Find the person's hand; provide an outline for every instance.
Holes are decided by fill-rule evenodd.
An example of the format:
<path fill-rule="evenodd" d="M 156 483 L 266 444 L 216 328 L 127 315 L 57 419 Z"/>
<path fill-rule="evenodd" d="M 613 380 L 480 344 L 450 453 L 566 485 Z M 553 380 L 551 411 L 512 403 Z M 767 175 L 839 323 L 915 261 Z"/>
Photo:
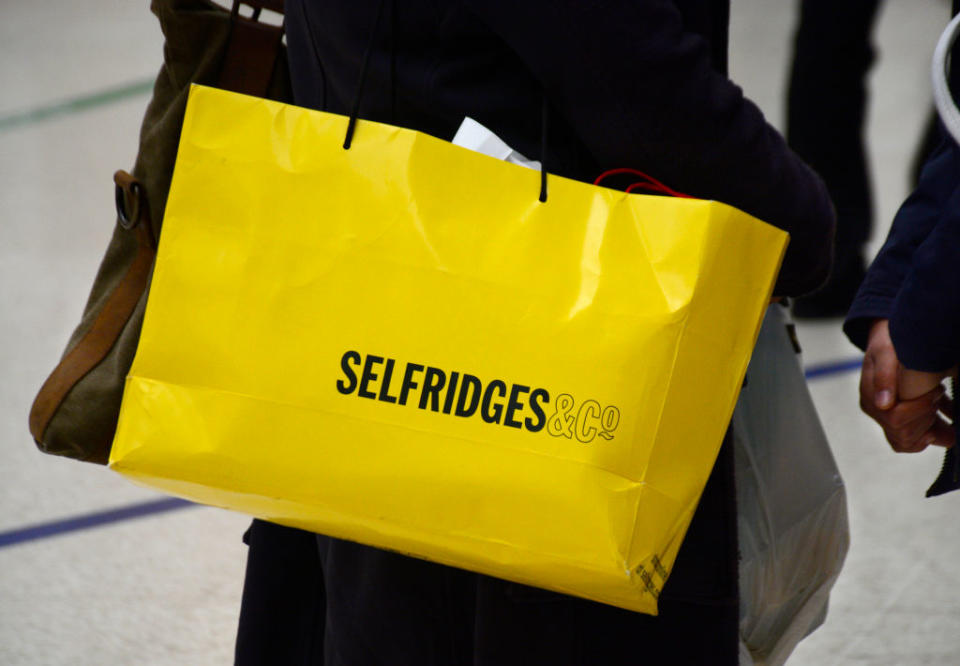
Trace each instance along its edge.
<path fill-rule="evenodd" d="M 913 371 L 903 367 L 898 360 L 889 332 L 887 319 L 876 320 L 871 328 L 860 378 L 860 408 L 879 424 L 892 448 L 898 452 L 919 452 L 931 445 L 951 446 L 953 442 L 952 428 L 937 412 L 952 413 L 952 406 L 940 382 L 946 374 Z"/>

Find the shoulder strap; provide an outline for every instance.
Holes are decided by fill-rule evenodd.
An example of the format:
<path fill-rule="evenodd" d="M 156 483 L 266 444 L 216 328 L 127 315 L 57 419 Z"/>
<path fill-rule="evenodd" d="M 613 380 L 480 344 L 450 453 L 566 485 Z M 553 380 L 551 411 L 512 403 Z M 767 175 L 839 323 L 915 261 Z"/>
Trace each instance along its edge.
<path fill-rule="evenodd" d="M 29 418 L 30 433 L 41 448 L 47 427 L 68 394 L 80 381 L 106 358 L 122 333 L 147 288 L 156 252 L 145 188 L 141 182 L 125 171 L 115 173 L 118 226 L 136 235 L 136 251 L 126 271 L 106 296 L 101 309 L 86 332 L 60 361 L 42 386 L 33 403 Z M 258 21 L 262 8 L 283 14 L 283 0 L 235 0 L 231 13 L 231 26 L 217 82 L 219 86 L 233 91 L 258 96 L 266 96 L 282 50 L 283 25 L 276 26 Z M 71 456 L 105 464 L 110 445 L 108 441 L 95 444 L 97 453 Z M 252 16 L 248 18 L 240 14 L 241 4 L 252 8 Z"/>

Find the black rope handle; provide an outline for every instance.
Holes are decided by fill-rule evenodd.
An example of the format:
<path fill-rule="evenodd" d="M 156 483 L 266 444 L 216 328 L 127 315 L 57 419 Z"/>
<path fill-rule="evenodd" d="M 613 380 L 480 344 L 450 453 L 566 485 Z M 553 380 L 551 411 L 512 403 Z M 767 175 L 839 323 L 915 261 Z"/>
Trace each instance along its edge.
<path fill-rule="evenodd" d="M 386 0 L 380 0 L 376 13 L 370 39 L 364 54 L 353 105 L 350 115 L 343 148 L 347 150 L 350 148 L 358 117 L 363 88 L 366 80 L 370 57 L 377 34 L 383 10 Z"/>
<path fill-rule="evenodd" d="M 370 37 L 363 58 L 343 146 L 346 151 L 350 149 L 358 118 L 363 89 L 366 81 L 369 63 L 380 24 L 386 0 L 379 0 Z M 547 186 L 547 152 L 549 105 L 545 92 L 542 99 L 541 120 L 541 169 L 539 201 L 546 202 L 548 193 Z M 396 78 L 396 37 L 394 33 L 397 31 L 396 0 L 391 0 L 390 52 L 391 100 L 391 116 L 396 122 L 397 93 Z"/>
<path fill-rule="evenodd" d="M 548 134 L 548 119 L 549 113 L 547 95 L 544 93 L 542 101 L 541 118 L 541 167 L 540 190 L 539 201 L 543 203 L 547 202 L 547 172 L 546 168 L 547 158 Z"/>
<path fill-rule="evenodd" d="M 304 3 L 301 8 L 303 15 L 303 19 L 309 39 L 310 43 L 320 74 L 320 109 L 327 112 L 327 78 L 326 69 L 323 63 L 314 33 L 313 25 L 309 15 L 308 3 Z"/>
<path fill-rule="evenodd" d="M 397 63 L 397 37 L 399 29 L 397 19 L 397 13 L 396 0 L 390 0 L 390 19 L 391 23 L 389 31 L 390 65 L 390 82 L 391 100 L 390 115 L 392 124 L 397 124 L 397 83 L 398 79 L 396 61 Z"/>

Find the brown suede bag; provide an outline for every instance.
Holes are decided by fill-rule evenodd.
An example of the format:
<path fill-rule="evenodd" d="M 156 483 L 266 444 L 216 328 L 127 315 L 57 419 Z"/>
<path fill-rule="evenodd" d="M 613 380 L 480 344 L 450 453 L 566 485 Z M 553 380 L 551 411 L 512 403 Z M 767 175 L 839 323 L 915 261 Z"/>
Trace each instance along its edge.
<path fill-rule="evenodd" d="M 106 465 L 115 431 L 124 384 L 137 346 L 163 214 L 173 170 L 189 86 L 195 82 L 284 101 L 289 99 L 289 82 L 282 27 L 260 22 L 262 8 L 283 14 L 283 0 L 237 0 L 229 11 L 207 0 L 155 0 L 150 4 L 165 37 L 164 58 L 141 128 L 138 154 L 132 175 L 120 170 L 115 174 L 117 222 L 79 324 L 70 339 L 63 356 L 36 396 L 29 418 L 30 431 L 41 451 Z"/>

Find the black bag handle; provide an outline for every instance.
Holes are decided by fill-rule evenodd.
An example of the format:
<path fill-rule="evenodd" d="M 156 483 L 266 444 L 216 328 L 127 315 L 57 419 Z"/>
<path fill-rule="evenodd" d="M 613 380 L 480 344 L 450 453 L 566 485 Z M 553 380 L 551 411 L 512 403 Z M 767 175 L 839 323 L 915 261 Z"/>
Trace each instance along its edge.
<path fill-rule="evenodd" d="M 380 0 L 377 7 L 370 38 L 364 53 L 355 94 L 346 132 L 343 148 L 348 151 L 351 146 L 359 113 L 361 98 L 368 71 L 369 61 L 378 32 L 386 0 Z M 549 105 L 545 92 L 542 99 L 541 120 L 541 170 L 539 202 L 547 202 L 547 172 L 546 168 L 548 129 Z M 396 0 L 391 0 L 391 18 L 392 24 L 390 34 L 391 64 L 391 101 L 394 117 L 396 108 L 396 66 L 395 47 L 396 17 Z"/>

